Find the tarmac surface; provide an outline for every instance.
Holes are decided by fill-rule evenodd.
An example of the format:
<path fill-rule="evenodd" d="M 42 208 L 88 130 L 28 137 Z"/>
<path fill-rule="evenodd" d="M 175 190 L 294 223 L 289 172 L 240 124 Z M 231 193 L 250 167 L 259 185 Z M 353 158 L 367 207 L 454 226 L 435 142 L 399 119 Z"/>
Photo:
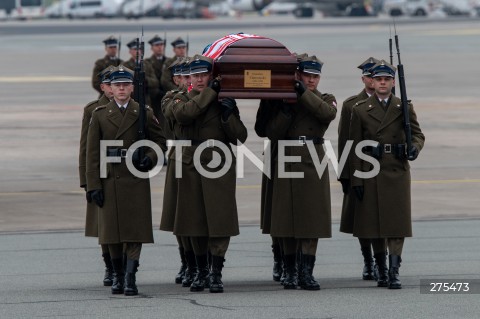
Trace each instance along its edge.
<path fill-rule="evenodd" d="M 78 144 L 83 106 L 97 97 L 90 84 L 93 61 L 103 55 L 102 41 L 107 35 L 121 33 L 124 44 L 139 34 L 143 23 L 147 41 L 155 32 L 162 36 L 166 29 L 169 42 L 178 36 L 189 37 L 191 55 L 201 51 L 205 45 L 226 34 L 241 31 L 270 37 L 282 43 L 292 51 L 314 53 L 325 63 L 319 90 L 334 94 L 340 106 L 344 99 L 361 91 L 360 73 L 355 67 L 369 56 L 388 59 L 389 21 L 380 19 L 352 19 L 346 24 L 326 19 L 298 20 L 288 17 L 247 18 L 199 22 L 176 20 L 167 22 L 148 19 L 134 22 L 121 20 L 69 22 L 65 21 L 20 23 L 10 22 L 0 24 L 0 57 L 2 64 L 0 75 L 0 235 L 0 284 L 0 318 L 62 317 L 83 318 L 107 317 L 172 318 L 198 317 L 271 318 L 478 318 L 480 295 L 451 293 L 439 296 L 420 294 L 420 279 L 470 281 L 480 280 L 480 198 L 480 138 L 480 117 L 478 84 L 480 44 L 480 19 L 432 20 L 401 19 L 397 21 L 403 63 L 405 67 L 408 97 L 413 101 L 426 141 L 425 148 L 412 166 L 412 190 L 414 238 L 406 240 L 401 271 L 404 290 L 387 292 L 360 278 L 362 261 L 356 238 L 338 232 L 341 204 L 341 188 L 331 168 L 333 238 L 319 241 L 315 274 L 323 288 L 320 292 L 285 291 L 270 279 L 272 260 L 269 237 L 259 233 L 260 174 L 254 165 L 247 162 L 245 178 L 238 178 L 237 199 L 242 234 L 232 240 L 224 273 L 226 292 L 220 295 L 207 293 L 193 294 L 172 283 L 179 264 L 175 239 L 171 234 L 158 231 L 163 193 L 164 171 L 152 180 L 153 214 L 156 244 L 144 246 L 138 275 L 139 297 L 114 297 L 101 284 L 102 267 L 96 239 L 82 237 L 85 212 L 84 192 L 78 186 Z M 263 142 L 253 130 L 258 100 L 238 100 L 242 119 L 249 129 L 248 147 L 260 158 Z M 336 148 L 339 113 L 325 135 Z M 124 45 L 120 56 L 126 60 L 128 51 Z"/>

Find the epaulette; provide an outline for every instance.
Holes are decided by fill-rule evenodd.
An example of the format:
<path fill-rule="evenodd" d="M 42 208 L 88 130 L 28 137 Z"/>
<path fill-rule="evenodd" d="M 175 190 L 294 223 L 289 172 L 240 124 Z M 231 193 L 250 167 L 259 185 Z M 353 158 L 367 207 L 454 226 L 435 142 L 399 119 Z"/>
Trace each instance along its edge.
<path fill-rule="evenodd" d="M 97 100 L 92 101 L 88 103 L 85 107 L 86 108 L 87 108 L 99 102 L 98 98 Z"/>
<path fill-rule="evenodd" d="M 368 99 L 361 100 L 356 102 L 355 105 L 356 106 L 360 105 L 364 103 L 369 99 L 367 98 Z"/>
<path fill-rule="evenodd" d="M 346 99 L 344 102 L 345 103 L 349 102 L 357 98 L 358 96 L 359 95 L 355 95 L 353 96 L 352 96 Z"/>
<path fill-rule="evenodd" d="M 92 112 L 95 112 L 102 109 L 106 108 L 106 105 L 103 105 L 96 107 L 94 111 Z"/>

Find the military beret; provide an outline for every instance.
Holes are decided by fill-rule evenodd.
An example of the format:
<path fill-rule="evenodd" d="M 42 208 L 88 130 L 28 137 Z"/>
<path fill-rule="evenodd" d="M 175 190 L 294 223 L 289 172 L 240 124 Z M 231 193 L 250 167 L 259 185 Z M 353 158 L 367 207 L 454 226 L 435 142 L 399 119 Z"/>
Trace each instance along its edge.
<path fill-rule="evenodd" d="M 119 82 L 127 83 L 131 83 L 133 82 L 134 72 L 131 70 L 122 65 L 118 65 L 120 66 L 116 67 L 111 71 L 110 76 L 110 83 L 121 83 Z"/>
<path fill-rule="evenodd" d="M 164 40 L 160 37 L 157 35 L 156 34 L 153 38 L 148 41 L 149 44 L 153 46 L 154 45 L 161 44 L 165 44 L 165 40 Z"/>
<path fill-rule="evenodd" d="M 178 38 L 174 40 L 171 44 L 174 48 L 181 47 L 186 47 L 187 44 L 186 43 L 181 37 L 178 37 Z"/>
<path fill-rule="evenodd" d="M 299 56 L 297 56 L 298 61 L 299 59 L 298 71 L 306 73 L 315 74 L 320 74 L 323 64 L 315 55 L 308 57 L 310 56 L 304 56 L 303 54 Z"/>
<path fill-rule="evenodd" d="M 385 61 L 381 59 L 378 63 L 371 67 L 370 72 L 372 77 L 378 77 L 382 76 L 395 78 L 395 76 L 396 68 Z"/>
<path fill-rule="evenodd" d="M 369 57 L 369 58 L 357 67 L 358 68 L 362 70 L 362 75 L 368 76 L 371 75 L 370 70 L 371 66 L 372 67 L 379 62 L 380 62 L 379 60 L 372 57 Z"/>
<path fill-rule="evenodd" d="M 116 38 L 112 35 L 104 40 L 103 41 L 106 47 L 114 47 L 118 46 L 118 39 Z"/>
<path fill-rule="evenodd" d="M 193 57 L 191 62 L 190 63 L 190 74 L 196 74 L 200 73 L 211 72 L 212 70 L 213 64 L 213 60 L 212 58 L 200 55 L 199 56 L 198 54 Z"/>

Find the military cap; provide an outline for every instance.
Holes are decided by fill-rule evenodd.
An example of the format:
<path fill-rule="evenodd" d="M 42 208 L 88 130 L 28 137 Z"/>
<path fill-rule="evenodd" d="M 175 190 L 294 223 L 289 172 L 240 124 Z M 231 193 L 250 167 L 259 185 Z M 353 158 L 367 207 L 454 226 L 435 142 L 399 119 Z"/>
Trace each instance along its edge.
<path fill-rule="evenodd" d="M 165 40 L 164 40 L 160 37 L 157 35 L 156 34 L 153 38 L 148 41 L 149 44 L 153 46 L 154 45 L 161 44 L 165 44 Z"/>
<path fill-rule="evenodd" d="M 191 74 L 190 69 L 191 58 L 189 57 L 185 57 L 181 65 L 181 75 L 184 76 L 189 76 Z"/>
<path fill-rule="evenodd" d="M 370 71 L 371 67 L 372 67 L 379 62 L 380 62 L 379 60 L 372 57 L 369 57 L 369 58 L 357 67 L 358 68 L 362 70 L 362 75 L 368 76 L 371 75 Z"/>
<path fill-rule="evenodd" d="M 135 38 L 126 44 L 129 49 L 137 49 L 137 38 Z M 141 43 L 139 42 L 138 42 L 139 44 Z"/>
<path fill-rule="evenodd" d="M 178 38 L 174 40 L 171 44 L 174 48 L 181 47 L 186 47 L 186 42 L 180 37 L 178 37 Z"/>
<path fill-rule="evenodd" d="M 168 66 L 168 68 L 170 71 L 172 76 L 179 75 L 180 75 L 179 71 L 181 71 L 181 67 L 180 65 L 182 62 L 184 58 L 185 57 L 177 57 L 177 58 L 173 63 Z"/>
<path fill-rule="evenodd" d="M 382 76 L 395 78 L 395 76 L 396 68 L 385 61 L 381 60 L 370 69 L 371 76 L 374 77 L 378 77 Z"/>
<path fill-rule="evenodd" d="M 98 77 L 99 77 L 101 82 L 104 83 L 110 83 L 110 76 L 111 72 L 116 68 L 113 66 L 109 66 L 103 70 L 99 73 L 98 72 Z"/>
<path fill-rule="evenodd" d="M 191 62 L 190 63 L 190 74 L 196 74 L 200 73 L 211 72 L 212 70 L 213 64 L 213 60 L 212 58 L 200 55 L 199 56 L 198 54 L 193 57 Z"/>
<path fill-rule="evenodd" d="M 116 67 L 111 71 L 110 76 L 110 83 L 118 83 L 122 82 L 127 83 L 131 83 L 133 82 L 134 72 L 131 70 L 122 65 L 118 65 L 120 66 Z"/>
<path fill-rule="evenodd" d="M 106 47 L 114 47 L 118 46 L 118 39 L 116 38 L 112 35 L 104 40 L 103 41 Z"/>
<path fill-rule="evenodd" d="M 315 74 L 320 74 L 323 64 L 319 59 L 317 59 L 315 55 L 309 57 L 301 55 L 297 56 L 299 61 L 298 70 L 298 71 L 306 73 Z"/>

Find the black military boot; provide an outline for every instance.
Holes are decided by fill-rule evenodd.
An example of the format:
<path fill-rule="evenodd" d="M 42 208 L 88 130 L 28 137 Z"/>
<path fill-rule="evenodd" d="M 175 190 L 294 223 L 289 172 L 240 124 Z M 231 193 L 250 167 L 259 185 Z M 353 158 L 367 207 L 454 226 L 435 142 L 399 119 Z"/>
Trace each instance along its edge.
<path fill-rule="evenodd" d="M 179 252 L 181 260 L 181 266 L 179 271 L 175 278 L 175 282 L 176 284 L 180 284 L 182 283 L 185 276 L 185 272 L 187 267 L 187 265 L 184 248 L 183 247 L 179 247 Z"/>
<path fill-rule="evenodd" d="M 297 277 L 298 285 L 300 286 L 304 285 L 303 267 L 302 256 L 303 255 L 301 251 L 302 250 L 298 250 L 296 254 L 297 275 Z"/>
<path fill-rule="evenodd" d="M 223 293 L 224 289 L 223 288 L 222 275 L 222 271 L 224 264 L 225 259 L 221 256 L 212 256 L 211 271 L 210 270 L 209 281 L 209 291 L 212 293 Z"/>
<path fill-rule="evenodd" d="M 190 291 L 194 292 L 203 291 L 206 286 L 207 286 L 207 282 L 209 275 L 208 261 L 208 257 L 207 254 L 199 256 L 195 256 L 196 261 L 198 269 L 198 270 L 195 277 L 193 282 L 190 287 Z"/>
<path fill-rule="evenodd" d="M 388 288 L 391 289 L 402 289 L 401 282 L 399 279 L 399 268 L 402 260 L 400 256 L 396 255 L 389 255 L 389 265 L 388 278 L 389 276 L 388 284 Z"/>
<path fill-rule="evenodd" d="M 299 284 L 302 289 L 309 290 L 320 290 L 320 286 L 319 284 L 315 279 L 313 275 L 313 271 L 315 262 L 315 258 L 316 259 L 314 255 L 308 255 L 302 254 L 302 267 L 301 265 L 302 273 L 302 281 L 301 285 L 299 280 Z"/>
<path fill-rule="evenodd" d="M 113 272 L 114 274 L 111 258 L 109 253 L 104 253 L 102 255 L 105 265 L 105 272 L 103 281 L 103 285 L 106 286 L 112 286 L 113 282 L 113 276 L 114 278 Z"/>
<path fill-rule="evenodd" d="M 111 290 L 112 294 L 123 294 L 124 292 L 124 287 L 125 275 L 123 262 L 123 258 L 120 258 L 116 259 L 111 259 L 113 267 L 114 273 L 113 284 L 112 282 Z"/>
<path fill-rule="evenodd" d="M 378 274 L 377 287 L 388 287 L 388 269 L 386 263 L 387 263 L 386 258 L 386 254 L 382 252 L 374 255 L 375 259 L 378 269 Z"/>
<path fill-rule="evenodd" d="M 280 280 L 281 285 L 284 285 L 284 283 L 286 276 L 286 268 L 284 260 L 284 257 L 282 253 L 282 274 Z"/>
<path fill-rule="evenodd" d="M 138 290 L 136 284 L 136 273 L 139 265 L 139 261 L 137 260 L 127 259 L 127 263 L 126 270 L 125 280 L 124 295 L 129 296 L 139 295 L 138 294 Z"/>
<path fill-rule="evenodd" d="M 283 263 L 280 246 L 276 244 L 272 245 L 272 249 L 274 261 L 273 266 L 272 277 L 273 275 L 273 280 L 278 282 L 281 280 L 283 269 Z"/>
<path fill-rule="evenodd" d="M 186 267 L 185 275 L 182 281 L 182 287 L 190 287 L 193 282 L 197 272 L 197 266 L 195 256 L 193 250 L 191 251 L 185 251 L 185 256 L 187 268 Z"/>
<path fill-rule="evenodd" d="M 296 261 L 296 254 L 293 254 L 289 255 L 284 255 L 284 262 L 286 274 L 285 279 L 283 283 L 284 289 L 296 289 L 298 284 L 297 270 Z"/>
<path fill-rule="evenodd" d="M 366 247 L 361 246 L 361 249 L 364 260 L 364 265 L 362 273 L 362 276 L 363 280 L 375 280 L 375 264 L 373 259 L 372 252 L 370 246 Z"/>

